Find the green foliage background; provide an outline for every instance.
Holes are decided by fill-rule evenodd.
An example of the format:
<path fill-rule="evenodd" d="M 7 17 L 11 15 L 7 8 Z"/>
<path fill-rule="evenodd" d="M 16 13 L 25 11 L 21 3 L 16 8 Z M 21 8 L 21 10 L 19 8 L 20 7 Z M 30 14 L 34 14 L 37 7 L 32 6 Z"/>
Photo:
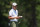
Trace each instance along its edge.
<path fill-rule="evenodd" d="M 18 25 L 21 27 L 28 27 L 30 25 L 30 21 L 32 18 L 31 14 L 32 16 L 32 12 L 31 3 L 34 1 L 35 1 L 34 4 L 36 1 L 36 8 L 35 6 L 36 10 L 35 12 L 36 14 L 37 26 L 38 27 L 40 27 L 40 0 L 4 0 L 0 0 L 0 18 L 1 26 L 6 27 L 8 27 L 8 21 L 9 23 L 8 14 L 9 10 L 12 8 L 11 5 L 13 2 L 17 2 L 18 4 L 18 8 L 17 8 L 19 11 L 19 15 L 22 15 L 24 18 L 21 23 L 21 24 Z"/>

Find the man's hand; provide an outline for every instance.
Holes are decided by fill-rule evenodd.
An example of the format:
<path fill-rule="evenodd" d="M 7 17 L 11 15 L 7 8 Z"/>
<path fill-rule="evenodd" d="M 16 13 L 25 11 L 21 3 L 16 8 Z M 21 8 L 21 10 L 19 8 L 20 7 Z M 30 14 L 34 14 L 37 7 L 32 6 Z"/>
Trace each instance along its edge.
<path fill-rule="evenodd" d="M 24 16 L 19 16 L 21 18 Z"/>
<path fill-rule="evenodd" d="M 16 19 L 20 19 L 20 17 L 15 17 Z"/>
<path fill-rule="evenodd" d="M 18 16 L 18 17 L 15 18 L 18 19 L 22 18 L 22 16 Z"/>

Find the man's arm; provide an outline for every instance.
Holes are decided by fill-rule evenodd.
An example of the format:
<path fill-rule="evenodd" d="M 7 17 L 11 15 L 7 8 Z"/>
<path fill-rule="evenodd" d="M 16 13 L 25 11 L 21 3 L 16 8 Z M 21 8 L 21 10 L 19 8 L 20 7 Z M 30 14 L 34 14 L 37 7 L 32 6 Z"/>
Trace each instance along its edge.
<path fill-rule="evenodd" d="M 12 19 L 16 19 L 14 18 L 18 19 L 21 17 L 12 17 L 10 16 L 7 18 Z"/>

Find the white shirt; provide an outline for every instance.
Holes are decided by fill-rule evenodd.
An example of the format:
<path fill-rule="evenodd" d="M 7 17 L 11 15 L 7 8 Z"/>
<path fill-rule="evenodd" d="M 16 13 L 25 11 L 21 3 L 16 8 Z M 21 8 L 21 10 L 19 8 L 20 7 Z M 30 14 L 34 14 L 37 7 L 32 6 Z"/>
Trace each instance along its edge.
<path fill-rule="evenodd" d="M 13 10 L 12 8 L 9 12 L 9 16 L 13 17 L 17 17 L 18 15 L 18 10 L 16 10 L 16 14 L 14 8 Z M 9 21 L 16 21 L 17 23 L 18 19 L 12 19 Z"/>

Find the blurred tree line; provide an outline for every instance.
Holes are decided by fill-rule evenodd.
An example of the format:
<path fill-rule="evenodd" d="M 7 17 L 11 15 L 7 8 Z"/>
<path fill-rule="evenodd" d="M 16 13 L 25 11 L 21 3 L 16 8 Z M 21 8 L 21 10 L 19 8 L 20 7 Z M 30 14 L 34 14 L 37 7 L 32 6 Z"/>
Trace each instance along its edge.
<path fill-rule="evenodd" d="M 9 23 L 8 14 L 9 10 L 12 8 L 11 5 L 13 2 L 17 2 L 18 4 L 18 8 L 17 8 L 19 12 L 19 15 L 22 15 L 24 19 L 23 19 L 19 25 L 19 27 L 40 27 L 40 0 L 0 0 L 0 27 L 8 27 L 8 21 Z"/>

